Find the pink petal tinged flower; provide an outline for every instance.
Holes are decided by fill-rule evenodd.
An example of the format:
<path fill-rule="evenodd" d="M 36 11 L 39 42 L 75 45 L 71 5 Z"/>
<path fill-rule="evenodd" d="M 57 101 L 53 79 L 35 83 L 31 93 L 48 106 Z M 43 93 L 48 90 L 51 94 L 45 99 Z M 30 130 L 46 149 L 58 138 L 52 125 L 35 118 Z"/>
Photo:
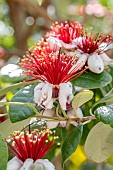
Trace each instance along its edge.
<path fill-rule="evenodd" d="M 62 47 L 61 42 L 60 40 L 54 37 L 49 37 L 48 40 L 49 46 L 52 51 L 60 51 L 58 50 Z"/>
<path fill-rule="evenodd" d="M 58 121 L 54 122 L 54 121 L 49 122 L 49 121 L 46 122 L 47 128 L 52 129 L 57 127 L 59 123 Z M 48 116 L 53 117 L 55 113 L 55 109 L 53 108 L 54 109 L 46 110 L 43 112 L 43 116 Z M 43 120 L 48 120 L 46 118 L 44 119 L 43 117 Z"/>
<path fill-rule="evenodd" d="M 100 54 L 101 59 L 102 58 L 104 65 L 105 66 L 109 65 L 111 61 L 111 57 L 110 59 L 105 53 L 101 53 L 103 54 Z"/>
<path fill-rule="evenodd" d="M 16 157 L 12 158 L 8 163 L 7 166 L 7 170 L 18 170 L 22 167 L 23 163 L 23 162 Z"/>
<path fill-rule="evenodd" d="M 99 55 L 95 54 L 94 54 L 90 56 L 89 55 L 88 62 L 88 66 L 91 71 L 98 74 L 103 72 L 104 68 L 104 64 L 103 61 Z"/>
<path fill-rule="evenodd" d="M 33 159 L 27 158 L 29 159 L 26 159 L 23 165 L 20 169 L 21 170 L 32 170 L 34 166 L 33 165 L 33 161 L 34 163 Z"/>
<path fill-rule="evenodd" d="M 38 159 L 37 162 L 36 160 L 34 164 L 36 168 L 36 165 L 38 167 L 39 164 L 43 166 L 43 169 L 39 169 L 42 170 L 55 170 L 55 168 L 53 164 L 47 159 Z M 37 170 L 38 169 L 36 169 L 36 170 Z"/>
<path fill-rule="evenodd" d="M 40 105 L 45 108 L 47 109 L 51 109 L 53 106 L 53 100 L 51 100 L 52 98 L 52 85 L 48 83 L 39 83 L 34 89 L 34 102 L 39 105 Z"/>
<path fill-rule="evenodd" d="M 70 104 L 73 98 L 72 88 L 72 84 L 68 82 L 69 83 L 62 83 L 58 86 L 60 86 L 59 95 L 59 102 L 63 110 L 64 110 L 68 109 L 66 107 L 66 103 Z"/>

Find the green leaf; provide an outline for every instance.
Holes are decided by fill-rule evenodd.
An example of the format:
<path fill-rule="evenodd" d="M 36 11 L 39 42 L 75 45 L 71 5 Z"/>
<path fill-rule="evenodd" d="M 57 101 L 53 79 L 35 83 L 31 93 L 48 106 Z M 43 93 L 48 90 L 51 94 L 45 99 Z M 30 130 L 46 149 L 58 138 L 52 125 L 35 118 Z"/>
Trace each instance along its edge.
<path fill-rule="evenodd" d="M 112 78 L 110 74 L 104 71 L 104 72 L 100 74 L 92 73 L 93 72 L 85 73 L 83 74 L 76 79 L 72 81 L 72 83 L 73 85 L 85 88 L 92 89 L 103 87 L 110 83 L 112 80 Z"/>
<path fill-rule="evenodd" d="M 33 116 L 36 114 L 33 110 L 33 109 L 27 106 L 23 106 L 15 105 L 17 106 L 13 105 L 10 105 L 9 108 L 9 115 L 11 122 L 15 123 L 15 122 L 23 120 Z M 33 101 L 34 91 L 34 87 L 36 86 L 28 86 L 24 88 L 17 92 L 13 98 L 12 98 L 11 102 L 15 102 L 28 103 L 34 103 Z M 36 108 L 40 110 L 40 108 L 38 107 Z"/>
<path fill-rule="evenodd" d="M 83 130 L 83 126 L 81 125 L 79 126 L 74 128 L 71 133 L 67 136 L 63 142 L 62 147 L 61 145 L 62 158 L 62 162 L 64 165 L 65 162 L 71 155 L 76 149 L 78 145 L 80 142 Z"/>
<path fill-rule="evenodd" d="M 95 117 L 102 122 L 106 124 L 109 124 L 112 128 L 113 126 L 113 103 L 112 105 L 102 106 L 96 109 L 94 112 Z"/>
<path fill-rule="evenodd" d="M 27 86 L 32 84 L 36 84 L 39 82 L 36 80 L 34 81 L 24 82 L 13 84 L 15 85 L 11 85 L 2 89 L 0 89 L 0 96 L 2 96 L 6 94 L 7 92 L 18 88 L 23 86 Z"/>
<path fill-rule="evenodd" d="M 76 112 L 77 108 L 78 108 L 85 103 L 91 99 L 92 99 L 93 95 L 93 92 L 89 90 L 84 90 L 84 91 L 77 93 L 74 97 L 73 101 L 72 102 L 72 106 Z"/>
<path fill-rule="evenodd" d="M 2 132 L 4 138 L 9 138 L 7 137 L 11 134 L 10 133 L 16 130 L 20 130 L 24 127 L 28 125 L 30 121 L 30 118 L 16 123 L 11 123 L 10 119 L 8 119 L 2 123 L 0 123 L 0 132 Z"/>
<path fill-rule="evenodd" d="M 86 138 L 85 148 L 85 152 L 89 159 L 90 159 L 97 163 L 100 163 L 104 161 L 110 157 L 113 153 L 113 129 L 108 125 L 104 124 L 101 122 L 97 124 L 91 129 L 91 130 L 88 135 L 87 140 Z"/>
<path fill-rule="evenodd" d="M 1 133 L 0 134 L 0 170 L 6 170 L 7 166 L 8 156 L 8 148 L 6 143 L 3 139 L 3 137 Z"/>

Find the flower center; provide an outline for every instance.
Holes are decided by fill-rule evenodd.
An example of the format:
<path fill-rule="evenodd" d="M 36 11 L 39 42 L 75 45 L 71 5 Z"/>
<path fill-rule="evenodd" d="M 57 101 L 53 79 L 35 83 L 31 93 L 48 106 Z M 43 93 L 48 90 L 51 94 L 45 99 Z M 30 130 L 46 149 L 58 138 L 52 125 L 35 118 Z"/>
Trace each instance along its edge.
<path fill-rule="evenodd" d="M 53 85 L 52 92 L 52 98 L 58 98 L 59 94 L 59 86 L 57 85 Z"/>

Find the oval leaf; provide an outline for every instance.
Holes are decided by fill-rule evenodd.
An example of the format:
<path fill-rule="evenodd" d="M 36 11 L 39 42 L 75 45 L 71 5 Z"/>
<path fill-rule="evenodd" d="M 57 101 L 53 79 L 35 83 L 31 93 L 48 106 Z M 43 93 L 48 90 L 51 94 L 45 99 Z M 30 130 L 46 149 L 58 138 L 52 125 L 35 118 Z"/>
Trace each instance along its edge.
<path fill-rule="evenodd" d="M 62 162 L 64 165 L 65 162 L 71 155 L 76 149 L 78 145 L 80 142 L 82 135 L 83 130 L 83 126 L 81 125 L 79 126 L 74 128 L 71 133 L 67 136 L 63 142 L 62 147 L 61 145 L 62 158 Z"/>
<path fill-rule="evenodd" d="M 90 159 L 97 163 L 100 163 L 104 161 L 110 157 L 113 153 L 113 129 L 108 125 L 104 124 L 101 122 L 97 124 L 91 129 L 91 130 L 88 135 L 87 140 L 86 138 L 85 148 L 85 152 L 89 159 Z"/>
<path fill-rule="evenodd" d="M 32 108 L 25 106 L 14 105 L 10 105 L 9 108 L 9 115 L 11 122 L 15 123 L 15 122 L 23 120 L 28 118 L 34 115 L 35 115 L 35 114 Z M 13 98 L 12 98 L 11 102 L 15 102 L 28 103 L 34 103 L 33 101 L 34 91 L 34 87 L 36 86 L 28 86 L 24 88 L 17 92 Z M 40 109 L 38 106 L 37 109 Z"/>
<path fill-rule="evenodd" d="M 89 90 L 84 90 L 84 91 L 77 93 L 74 97 L 73 101 L 72 102 L 72 106 L 76 112 L 77 108 L 78 108 L 85 103 L 91 99 L 92 99 L 93 95 L 93 92 Z"/>
<path fill-rule="evenodd" d="M 76 79 L 72 81 L 72 83 L 73 85 L 85 88 L 92 89 L 103 87 L 110 83 L 112 80 L 112 78 L 110 74 L 104 71 L 103 73 L 99 74 L 94 73 L 90 72 L 91 73 L 85 73 L 80 76 Z"/>
<path fill-rule="evenodd" d="M 94 112 L 96 118 L 106 124 L 109 124 L 112 128 L 113 126 L 113 103 L 112 105 L 102 106 L 96 109 Z"/>
<path fill-rule="evenodd" d="M 3 139 L 3 137 L 1 133 L 0 134 L 0 170 L 6 170 L 8 158 L 8 148 L 6 143 Z"/>

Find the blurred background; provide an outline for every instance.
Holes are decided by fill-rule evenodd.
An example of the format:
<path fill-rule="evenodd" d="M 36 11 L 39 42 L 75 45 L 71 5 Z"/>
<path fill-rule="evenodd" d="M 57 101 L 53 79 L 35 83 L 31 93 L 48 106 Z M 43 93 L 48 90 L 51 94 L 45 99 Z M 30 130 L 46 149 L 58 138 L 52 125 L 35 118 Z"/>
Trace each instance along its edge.
<path fill-rule="evenodd" d="M 20 76 L 22 72 L 21 68 L 19 66 L 19 61 L 27 49 L 33 45 L 41 39 L 49 29 L 50 25 L 56 21 L 71 20 L 75 20 L 85 25 L 88 29 L 92 27 L 95 32 L 102 32 L 109 33 L 113 34 L 113 0 L 0 0 L 0 70 L 0 89 L 14 83 L 17 83 L 25 79 L 25 76 Z M 87 159 L 83 149 L 83 142 L 69 160 L 66 165 L 65 170 L 113 170 L 113 155 L 107 162 L 100 164 L 96 164 Z M 61 170 L 60 159 L 60 155 L 56 153 L 56 157 L 53 160 L 57 170 Z M 1 101 L 10 101 L 15 91 L 9 92 L 6 95 L 1 97 Z M 6 109 L 3 105 L 0 109 L 0 114 L 5 113 Z M 5 117 L 0 117 L 0 122 L 2 122 L 8 117 L 4 116 Z M 112 58 L 113 54 L 112 49 L 109 54 Z M 86 129 L 86 134 L 88 133 Z"/>

